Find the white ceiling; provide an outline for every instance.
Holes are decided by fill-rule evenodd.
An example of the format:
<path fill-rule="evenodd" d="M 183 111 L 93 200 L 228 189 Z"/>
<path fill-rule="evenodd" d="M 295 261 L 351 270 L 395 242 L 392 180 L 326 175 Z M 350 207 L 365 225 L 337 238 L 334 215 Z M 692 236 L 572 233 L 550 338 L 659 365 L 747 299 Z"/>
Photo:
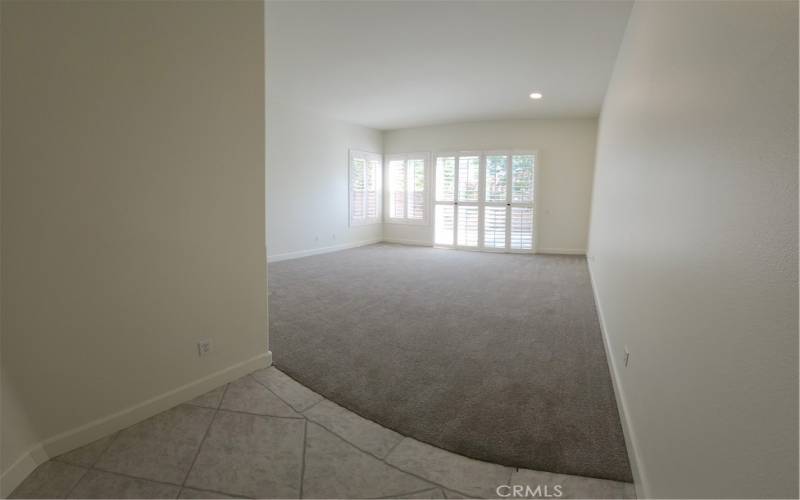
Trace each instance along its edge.
<path fill-rule="evenodd" d="M 579 117 L 598 115 L 632 4 L 628 1 L 504 1 L 482 2 L 456 1 L 422 2 L 402 0 L 390 1 L 268 1 L 266 9 L 268 98 L 356 124 L 384 130 L 450 122 L 510 118 Z M 535 102 L 527 97 L 532 90 L 544 93 L 544 98 Z"/>

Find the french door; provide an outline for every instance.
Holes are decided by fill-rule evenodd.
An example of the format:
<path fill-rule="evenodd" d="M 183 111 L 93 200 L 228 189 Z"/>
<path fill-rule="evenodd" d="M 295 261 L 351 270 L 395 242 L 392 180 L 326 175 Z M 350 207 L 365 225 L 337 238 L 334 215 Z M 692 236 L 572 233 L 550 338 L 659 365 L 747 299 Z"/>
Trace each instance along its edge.
<path fill-rule="evenodd" d="M 511 252 L 534 252 L 535 152 L 493 152 L 438 153 L 435 158 L 434 217 L 434 245 L 488 251 Z"/>

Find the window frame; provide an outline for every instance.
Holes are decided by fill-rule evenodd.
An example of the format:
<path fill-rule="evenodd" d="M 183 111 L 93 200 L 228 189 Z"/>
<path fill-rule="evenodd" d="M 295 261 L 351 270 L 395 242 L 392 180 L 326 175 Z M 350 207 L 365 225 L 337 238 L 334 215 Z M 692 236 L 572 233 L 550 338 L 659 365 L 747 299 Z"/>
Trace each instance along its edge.
<path fill-rule="evenodd" d="M 384 160 L 385 177 L 387 181 L 384 185 L 384 223 L 389 224 L 397 224 L 426 226 L 430 224 L 431 190 L 432 183 L 431 178 L 430 153 L 426 152 L 418 152 L 416 153 L 394 153 L 385 155 Z M 423 215 L 422 219 L 414 219 L 408 218 L 408 190 L 404 189 L 403 193 L 404 205 L 403 212 L 405 217 L 393 217 L 390 204 L 392 195 L 391 177 L 390 166 L 392 161 L 402 160 L 404 163 L 404 180 L 403 185 L 407 189 L 409 172 L 408 167 L 408 160 L 421 160 L 423 161 L 424 167 L 424 184 L 423 207 Z"/>
<path fill-rule="evenodd" d="M 348 218 L 350 226 L 360 226 L 378 224 L 382 224 L 383 220 L 383 187 L 382 183 L 383 169 L 383 157 L 381 154 L 361 150 L 349 149 L 348 153 L 347 176 L 348 200 Z M 366 216 L 368 207 L 365 196 L 364 210 L 365 216 L 362 218 L 354 218 L 353 189 L 354 172 L 353 163 L 355 159 L 364 159 L 367 167 L 371 161 L 377 161 L 378 165 L 375 171 L 375 185 L 374 190 L 376 197 L 376 215 L 372 217 Z M 372 191 L 365 190 L 365 194 Z"/>

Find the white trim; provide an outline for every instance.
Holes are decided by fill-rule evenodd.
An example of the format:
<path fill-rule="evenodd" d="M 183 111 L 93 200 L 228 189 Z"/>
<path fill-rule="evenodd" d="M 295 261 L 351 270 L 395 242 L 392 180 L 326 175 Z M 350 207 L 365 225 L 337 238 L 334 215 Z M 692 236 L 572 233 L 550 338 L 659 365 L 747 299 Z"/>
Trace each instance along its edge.
<path fill-rule="evenodd" d="M 49 460 L 49 457 L 42 447 L 41 443 L 37 443 L 26 452 L 5 471 L 0 477 L 0 498 L 8 498 L 13 490 L 20 484 L 41 464 Z"/>
<path fill-rule="evenodd" d="M 419 240 L 398 239 L 392 238 L 385 238 L 381 241 L 388 243 L 406 245 L 414 246 L 418 246 L 433 247 L 433 244 L 430 242 Z"/>
<path fill-rule="evenodd" d="M 553 254 L 576 255 L 586 255 L 586 249 L 578 249 L 556 248 L 539 248 L 536 253 L 541 254 Z"/>
<path fill-rule="evenodd" d="M 381 238 L 374 238 L 360 241 L 323 247 L 312 249 L 303 250 L 267 256 L 267 261 L 268 263 L 294 259 L 315 255 L 329 253 L 352 248 L 378 243 L 384 240 Z"/>
<path fill-rule="evenodd" d="M 192 399 L 226 383 L 259 369 L 269 367 L 272 363 L 272 351 L 266 351 L 254 357 L 186 384 L 117 412 L 100 418 L 47 439 L 31 447 L 6 470 L 0 476 L 0 497 L 5 498 L 37 467 L 51 458 L 92 442 L 109 434 L 123 429 L 161 412 Z"/>
<path fill-rule="evenodd" d="M 632 473 L 637 498 L 650 498 L 650 489 L 646 480 L 645 471 L 639 459 L 639 449 L 633 428 L 627 418 L 628 413 L 625 395 L 619 382 L 620 376 L 607 332 L 602 305 L 598 293 L 590 258 L 586 258 L 591 284 L 605 351 L 611 377 L 625 442 Z"/>

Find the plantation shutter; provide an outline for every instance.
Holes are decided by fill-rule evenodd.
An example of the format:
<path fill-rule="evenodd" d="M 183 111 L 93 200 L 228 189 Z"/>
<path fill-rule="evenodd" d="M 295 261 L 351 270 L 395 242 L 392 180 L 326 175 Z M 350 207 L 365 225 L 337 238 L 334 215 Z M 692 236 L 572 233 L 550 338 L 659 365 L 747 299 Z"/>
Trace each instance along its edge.
<path fill-rule="evenodd" d="M 406 169 L 407 179 L 407 218 L 411 220 L 423 221 L 425 214 L 425 159 L 421 158 L 412 158 L 407 161 Z"/>
<path fill-rule="evenodd" d="M 392 222 L 415 223 L 425 223 L 427 215 L 426 197 L 427 169 L 428 156 L 424 154 L 387 155 L 388 188 L 387 193 L 388 201 L 387 205 L 388 219 Z"/>
<path fill-rule="evenodd" d="M 381 181 L 382 163 L 381 156 L 373 153 L 351 150 L 349 156 L 349 177 L 348 181 L 349 193 L 349 208 L 351 225 L 378 223 L 381 221 Z"/>
<path fill-rule="evenodd" d="M 389 218 L 400 219 L 405 218 L 406 200 L 406 163 L 404 159 L 391 159 L 389 162 Z"/>
<path fill-rule="evenodd" d="M 511 168 L 511 201 L 510 230 L 510 249 L 515 250 L 533 250 L 534 170 L 535 157 L 531 154 L 512 155 Z"/>

